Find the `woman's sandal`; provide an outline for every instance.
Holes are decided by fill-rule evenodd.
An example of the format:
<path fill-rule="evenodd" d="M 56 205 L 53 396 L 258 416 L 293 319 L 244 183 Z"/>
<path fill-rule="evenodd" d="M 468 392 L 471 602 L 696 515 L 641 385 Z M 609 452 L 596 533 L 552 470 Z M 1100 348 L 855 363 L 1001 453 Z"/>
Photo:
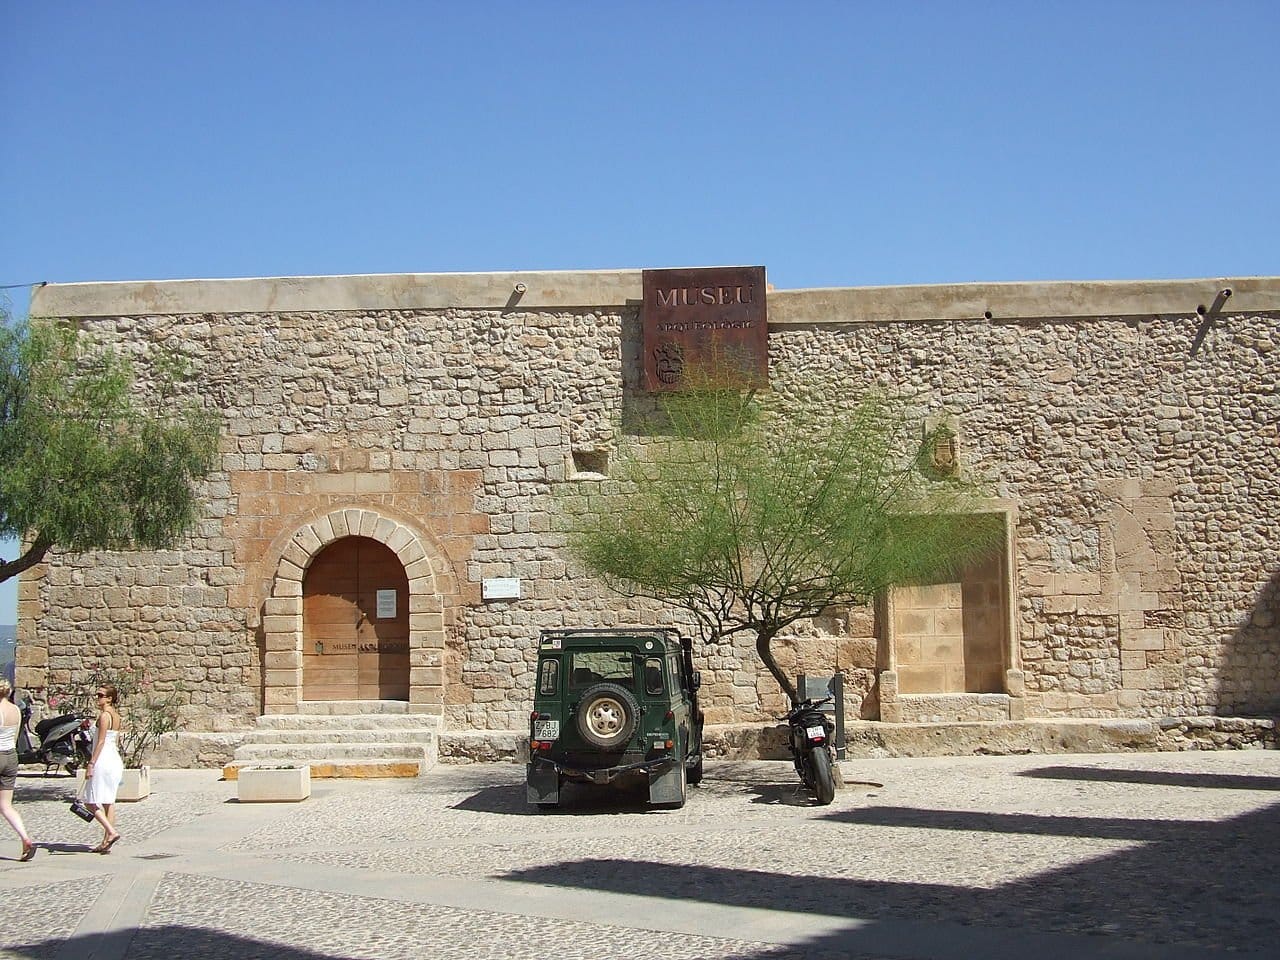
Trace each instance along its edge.
<path fill-rule="evenodd" d="M 122 835 L 118 833 L 115 836 L 95 847 L 91 848 L 91 852 L 99 854 L 106 854 L 110 852 L 112 846 L 121 839 Z"/>
<path fill-rule="evenodd" d="M 36 853 L 37 845 L 33 842 L 27 842 L 23 841 L 23 849 L 19 859 L 22 862 L 27 862 L 33 859 Z"/>

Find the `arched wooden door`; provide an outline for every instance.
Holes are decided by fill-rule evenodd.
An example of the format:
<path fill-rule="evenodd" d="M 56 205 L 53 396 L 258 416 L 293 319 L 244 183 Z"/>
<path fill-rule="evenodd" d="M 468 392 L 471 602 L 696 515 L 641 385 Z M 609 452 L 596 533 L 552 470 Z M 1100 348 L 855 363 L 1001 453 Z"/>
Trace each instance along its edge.
<path fill-rule="evenodd" d="M 318 553 L 303 578 L 303 700 L 409 700 L 409 638 L 408 581 L 402 564 L 390 548 L 373 539 L 351 536 L 334 541 Z"/>

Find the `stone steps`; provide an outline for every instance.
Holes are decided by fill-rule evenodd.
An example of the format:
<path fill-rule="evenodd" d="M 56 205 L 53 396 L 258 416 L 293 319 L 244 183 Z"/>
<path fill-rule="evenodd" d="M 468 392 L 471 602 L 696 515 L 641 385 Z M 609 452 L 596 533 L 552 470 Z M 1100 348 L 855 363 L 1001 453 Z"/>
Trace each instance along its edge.
<path fill-rule="evenodd" d="M 430 744 L 438 739 L 437 730 L 409 727 L 388 728 L 364 727 L 333 727 L 321 730 L 291 728 L 287 729 L 260 729 L 253 732 L 251 742 L 256 745 L 281 744 L 327 744 L 344 743 L 349 744 L 408 743 Z"/>
<path fill-rule="evenodd" d="M 291 760 L 302 762 L 326 760 L 367 759 L 384 759 L 430 761 L 436 743 L 386 741 L 370 743 L 296 742 L 274 743 L 246 743 L 237 749 L 235 757 L 237 761 L 274 761 Z"/>
<path fill-rule="evenodd" d="M 379 778 L 414 778 L 420 776 L 420 765 L 418 761 L 374 760 L 329 760 L 309 763 L 311 779 L 354 778 L 374 779 Z M 269 763 L 257 764 L 233 762 L 223 767 L 223 779 L 233 781 L 238 780 L 240 767 L 269 766 Z"/>
<path fill-rule="evenodd" d="M 345 701 L 303 701 L 298 704 L 296 713 L 291 716 L 339 715 L 343 716 L 366 715 L 391 715 L 406 714 L 426 718 L 432 717 L 428 714 L 411 714 L 408 703 L 404 701 L 349 700 Z"/>
<path fill-rule="evenodd" d="M 286 714 L 260 716 L 254 732 L 277 731 L 374 730 L 417 730 L 426 729 L 437 730 L 439 726 L 438 718 L 428 715 L 401 714 L 309 715 Z"/>
<path fill-rule="evenodd" d="M 223 767 L 226 779 L 236 779 L 241 768 L 252 766 L 310 765 L 312 778 L 339 777 L 413 777 L 421 775 L 437 763 L 440 721 L 433 715 L 408 712 L 408 705 L 397 701 L 303 703 L 298 714 L 263 716 L 234 752 L 232 762 Z"/>

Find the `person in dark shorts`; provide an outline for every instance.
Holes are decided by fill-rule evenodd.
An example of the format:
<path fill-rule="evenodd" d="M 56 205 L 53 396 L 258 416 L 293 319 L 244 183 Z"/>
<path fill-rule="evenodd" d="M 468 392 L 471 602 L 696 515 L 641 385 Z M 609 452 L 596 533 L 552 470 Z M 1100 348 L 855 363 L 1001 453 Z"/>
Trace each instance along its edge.
<path fill-rule="evenodd" d="M 36 846 L 27 833 L 22 818 L 12 803 L 18 768 L 18 759 L 16 749 L 17 732 L 21 723 L 21 712 L 10 699 L 12 686 L 7 677 L 0 677 L 0 814 L 10 825 L 22 842 L 21 861 L 29 861 L 35 856 Z"/>

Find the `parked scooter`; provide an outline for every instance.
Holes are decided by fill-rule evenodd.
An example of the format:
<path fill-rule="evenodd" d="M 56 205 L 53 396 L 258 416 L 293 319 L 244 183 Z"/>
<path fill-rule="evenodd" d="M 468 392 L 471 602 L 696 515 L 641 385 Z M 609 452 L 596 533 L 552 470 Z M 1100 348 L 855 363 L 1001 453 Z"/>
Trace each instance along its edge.
<path fill-rule="evenodd" d="M 20 703 L 22 722 L 19 728 L 16 746 L 20 764 L 45 764 L 45 776 L 49 774 L 51 768 L 64 767 L 69 775 L 79 768 L 87 765 L 91 756 L 89 729 L 91 722 L 74 714 L 65 714 L 43 719 L 36 723 L 33 737 L 30 724 L 32 709 L 30 697 Z"/>
<path fill-rule="evenodd" d="M 819 805 L 830 804 L 834 798 L 836 788 L 833 768 L 834 760 L 833 746 L 835 722 L 818 708 L 834 699 L 830 696 L 819 700 L 807 699 L 795 705 L 784 717 L 789 726 L 788 743 L 797 772 L 805 784 L 815 795 Z"/>

